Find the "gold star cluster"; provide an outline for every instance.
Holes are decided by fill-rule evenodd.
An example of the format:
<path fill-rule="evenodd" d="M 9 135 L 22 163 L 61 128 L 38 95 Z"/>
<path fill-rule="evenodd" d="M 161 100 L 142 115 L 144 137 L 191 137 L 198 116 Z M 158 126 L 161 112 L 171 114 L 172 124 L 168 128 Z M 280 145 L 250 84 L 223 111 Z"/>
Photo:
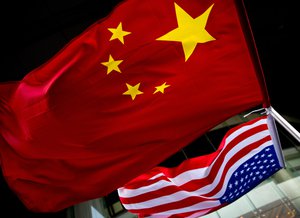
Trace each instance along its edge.
<path fill-rule="evenodd" d="M 131 33 L 132 32 L 124 31 L 123 29 L 122 22 L 120 22 L 116 28 L 108 28 L 108 29 L 112 34 L 112 35 L 109 41 L 115 40 L 119 40 L 122 44 L 125 44 L 124 37 L 130 35 Z M 107 72 L 106 70 L 107 75 L 114 71 L 118 73 L 122 73 L 122 72 L 119 66 L 123 61 L 124 60 L 115 60 L 111 54 L 110 54 L 108 58 L 108 61 L 102 62 L 100 63 L 106 67 L 107 67 Z M 135 85 L 131 85 L 127 83 L 126 82 L 127 91 L 126 91 L 121 94 L 131 96 L 132 101 L 133 100 L 135 99 L 137 95 L 140 95 L 144 93 L 138 89 L 140 89 L 140 84 L 142 83 L 139 83 Z M 159 93 L 157 92 L 163 93 L 166 88 L 170 86 L 170 85 L 165 84 L 167 83 L 165 81 L 162 85 L 158 86 L 155 87 L 155 92 L 154 90 L 153 94 Z"/>
<path fill-rule="evenodd" d="M 170 31 L 164 35 L 155 40 L 162 41 L 180 42 L 182 46 L 185 58 L 185 63 L 195 51 L 196 47 L 199 43 L 206 43 L 215 40 L 206 30 L 206 26 L 209 15 L 213 7 L 213 3 L 203 14 L 195 18 L 191 17 L 188 13 L 175 3 L 174 4 L 178 27 Z M 119 40 L 124 46 L 125 43 L 124 38 L 132 33 L 124 30 L 121 21 L 116 28 L 108 28 L 112 35 L 109 41 L 115 40 Z M 122 73 L 122 71 L 119 66 L 124 60 L 115 60 L 111 54 L 109 54 L 108 61 L 100 63 L 107 68 L 107 75 L 113 72 Z M 140 90 L 140 83 L 133 85 L 126 83 L 127 90 L 121 94 L 131 96 L 133 101 L 137 95 L 145 94 Z M 153 94 L 160 93 L 165 93 L 165 89 L 171 86 L 165 82 L 160 85 L 155 87 Z"/>

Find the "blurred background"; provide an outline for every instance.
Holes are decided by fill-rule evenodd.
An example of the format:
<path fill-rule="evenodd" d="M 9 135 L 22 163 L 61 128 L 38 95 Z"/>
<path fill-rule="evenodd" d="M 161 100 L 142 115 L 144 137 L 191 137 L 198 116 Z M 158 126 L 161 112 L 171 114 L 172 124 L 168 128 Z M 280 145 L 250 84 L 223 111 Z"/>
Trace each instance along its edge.
<path fill-rule="evenodd" d="M 24 75 L 45 62 L 59 51 L 63 46 L 97 20 L 105 16 L 121 1 L 119 0 L 46 0 L 41 1 L 35 0 L 26 1 L 11 1 L 1 5 L 3 19 L 1 19 L 2 35 L 1 51 L 2 55 L 0 81 L 13 81 L 22 79 Z M 298 34 L 299 20 L 294 1 L 264 0 L 246 0 L 244 1 L 267 84 L 272 107 L 300 132 L 299 79 L 299 39 Z M 0 217 L 27 218 L 64 218 L 68 216 L 72 217 L 69 210 L 53 213 L 40 214 L 28 211 L 10 190 L 0 175 Z M 287 136 L 287 140 L 292 140 Z"/>

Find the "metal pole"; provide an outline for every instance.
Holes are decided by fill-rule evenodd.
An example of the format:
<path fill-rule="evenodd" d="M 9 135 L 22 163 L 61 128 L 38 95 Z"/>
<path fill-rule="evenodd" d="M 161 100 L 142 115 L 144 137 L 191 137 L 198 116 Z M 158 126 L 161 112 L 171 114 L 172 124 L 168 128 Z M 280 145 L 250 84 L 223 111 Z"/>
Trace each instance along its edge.
<path fill-rule="evenodd" d="M 300 133 L 286 120 L 272 107 L 268 107 L 270 108 L 267 108 L 267 111 L 273 116 L 275 120 L 287 130 L 299 143 L 300 141 Z"/>

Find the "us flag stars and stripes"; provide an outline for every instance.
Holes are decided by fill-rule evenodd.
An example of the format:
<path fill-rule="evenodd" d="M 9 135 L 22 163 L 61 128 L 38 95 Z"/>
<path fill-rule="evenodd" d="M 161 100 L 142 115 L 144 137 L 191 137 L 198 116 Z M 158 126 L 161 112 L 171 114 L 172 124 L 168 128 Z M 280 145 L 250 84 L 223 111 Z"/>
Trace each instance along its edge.
<path fill-rule="evenodd" d="M 220 199 L 220 203 L 230 203 L 234 201 L 246 193 L 264 180 L 268 178 L 273 174 L 278 171 L 281 167 L 279 163 L 273 146 L 269 146 L 261 151 L 256 155 L 248 160 L 235 171 L 231 177 L 228 183 L 226 190 L 224 194 Z"/>
<path fill-rule="evenodd" d="M 159 218 L 164 217 L 197 217 L 207 214 L 227 205 L 236 200 L 254 188 L 283 167 L 283 162 L 281 154 L 279 150 L 280 146 L 277 141 L 273 139 L 274 133 L 269 128 L 267 122 L 269 116 L 263 116 L 234 127 L 228 131 L 224 137 L 217 151 L 210 154 L 185 160 L 179 166 L 172 168 L 160 167 L 156 167 L 134 179 L 122 187 L 118 189 L 120 200 L 124 207 L 131 212 L 139 215 L 139 217 L 155 217 Z"/>

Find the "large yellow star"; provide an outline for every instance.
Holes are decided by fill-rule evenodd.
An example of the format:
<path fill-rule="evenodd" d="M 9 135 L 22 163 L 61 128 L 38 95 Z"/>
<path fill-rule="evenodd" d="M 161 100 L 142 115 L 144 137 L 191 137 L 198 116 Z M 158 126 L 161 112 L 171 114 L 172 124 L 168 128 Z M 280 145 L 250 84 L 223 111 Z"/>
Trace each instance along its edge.
<path fill-rule="evenodd" d="M 164 93 L 165 88 L 169 87 L 171 85 L 166 85 L 166 82 L 162 84 L 162 85 L 154 87 L 156 88 L 156 89 L 153 94 L 156 94 L 158 92 Z"/>
<path fill-rule="evenodd" d="M 167 41 L 174 41 L 181 42 L 184 51 L 185 57 L 185 62 L 190 57 L 196 47 L 197 43 L 205 43 L 210 41 L 215 40 L 205 29 L 208 17 L 213 6 L 212 5 L 201 15 L 194 19 L 191 16 L 175 3 L 175 10 L 178 24 L 178 28 L 172 30 L 166 34 L 156 40 Z"/>
<path fill-rule="evenodd" d="M 122 22 L 120 22 L 117 28 L 108 28 L 109 31 L 113 33 L 110 39 L 110 41 L 115 39 L 119 39 L 122 44 L 124 44 L 124 36 L 131 34 L 131 32 L 123 31 L 122 26 Z"/>
<path fill-rule="evenodd" d="M 121 73 L 121 72 L 118 66 L 119 66 L 119 64 L 124 60 L 114 60 L 112 56 L 110 54 L 109 56 L 109 60 L 106 62 L 102 62 L 101 64 L 107 67 L 107 74 L 108 74 L 114 70 L 120 73 Z"/>
<path fill-rule="evenodd" d="M 140 83 L 139 83 L 134 86 L 132 86 L 127 83 L 126 84 L 126 85 L 128 89 L 127 91 L 122 94 L 125 95 L 130 95 L 133 101 L 137 95 L 143 94 L 144 93 L 139 90 Z"/>

